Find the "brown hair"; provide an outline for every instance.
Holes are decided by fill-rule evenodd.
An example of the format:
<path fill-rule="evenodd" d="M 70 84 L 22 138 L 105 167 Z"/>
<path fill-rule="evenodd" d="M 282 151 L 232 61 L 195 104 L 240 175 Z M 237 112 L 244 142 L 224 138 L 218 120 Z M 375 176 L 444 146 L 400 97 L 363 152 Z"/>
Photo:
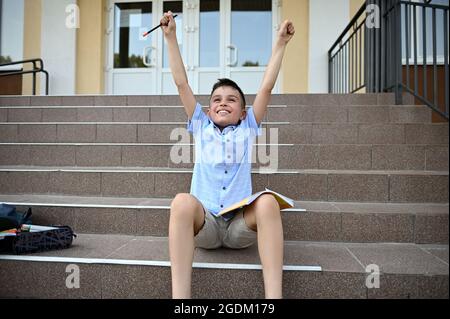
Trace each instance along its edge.
<path fill-rule="evenodd" d="M 241 89 L 235 82 L 231 80 L 226 78 L 221 78 L 223 79 L 218 79 L 218 82 L 215 83 L 213 87 L 211 92 L 210 99 L 211 99 L 214 92 L 217 88 L 224 86 L 232 87 L 238 91 L 241 97 L 242 103 L 242 107 L 244 110 L 246 106 L 246 102 L 245 97 Z"/>

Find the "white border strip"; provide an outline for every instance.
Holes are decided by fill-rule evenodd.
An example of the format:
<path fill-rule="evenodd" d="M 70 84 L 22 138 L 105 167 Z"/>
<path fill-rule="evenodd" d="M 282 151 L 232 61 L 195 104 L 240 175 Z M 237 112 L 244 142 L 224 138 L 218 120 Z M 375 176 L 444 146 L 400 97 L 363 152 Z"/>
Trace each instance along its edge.
<path fill-rule="evenodd" d="M 0 255 L 0 260 L 19 261 L 42 262 L 67 263 L 80 264 L 101 264 L 106 265 L 110 264 L 119 265 L 132 265 L 147 266 L 166 267 L 170 267 L 170 262 L 168 261 L 131 260 L 121 259 L 84 258 L 64 257 L 27 256 L 4 255 Z M 221 263 L 199 263 L 193 262 L 193 268 L 214 269 L 250 270 L 262 270 L 262 266 L 255 264 L 243 264 Z M 289 271 L 303 271 L 322 272 L 322 266 L 304 266 L 284 265 L 282 270 Z"/>
<path fill-rule="evenodd" d="M 0 143 L 0 146 L 193 146 L 196 144 L 188 143 L 33 143 L 21 142 L 19 143 L 11 142 L 9 143 Z M 260 143 L 262 144 L 252 144 L 255 146 L 276 146 L 285 147 L 283 146 L 290 147 L 296 144 L 266 144 Z"/>
<path fill-rule="evenodd" d="M 129 105 L 103 106 L 104 105 L 84 105 L 76 106 L 78 105 L 68 106 L 69 105 L 61 106 L 33 106 L 0 106 L 0 109 L 34 109 L 32 110 L 39 109 L 76 109 L 81 108 L 79 109 L 88 108 L 129 108 L 156 108 L 154 109 L 163 108 L 172 108 L 179 109 L 177 108 L 183 109 L 183 106 L 175 106 L 153 105 L 155 106 L 149 105 L 140 105 L 142 106 L 136 105 L 137 106 Z M 268 108 L 287 108 L 287 105 L 269 105 Z"/>
<path fill-rule="evenodd" d="M 37 203 L 29 202 L 3 202 L 6 204 L 15 206 L 50 207 L 57 207 L 80 208 L 109 208 L 116 209 L 114 208 L 125 209 L 157 209 L 166 210 L 170 209 L 170 206 L 143 205 L 117 205 L 95 204 L 78 204 L 56 203 L 43 203 L 35 202 Z M 306 212 L 306 209 L 297 208 L 288 209 L 282 210 L 284 212 Z"/>
<path fill-rule="evenodd" d="M 78 122 L 1 122 L 0 125 L 177 125 L 185 127 L 187 122 L 146 122 L 91 122 L 82 121 Z M 262 122 L 261 125 L 290 125 L 290 122 Z"/>
<path fill-rule="evenodd" d="M 56 203 L 50 203 L 28 202 L 3 202 L 6 204 L 16 206 L 20 206 L 43 207 L 56 207 L 79 208 L 110 208 L 115 209 L 113 208 L 126 209 L 170 209 L 170 206 L 143 205 L 117 205 L 95 204 L 78 204 Z"/>
<path fill-rule="evenodd" d="M 106 168 L 102 169 L 94 169 L 82 168 L 78 169 L 74 168 L 35 168 L 31 167 L 27 168 L 2 168 L 0 165 L 0 172 L 57 172 L 80 173 L 156 173 L 162 173 L 166 174 L 171 173 L 193 173 L 193 169 L 189 170 L 185 170 L 163 169 L 143 169 L 139 168 L 135 169 L 131 169 L 127 168 L 123 169 L 110 169 Z M 298 174 L 300 171 L 286 171 L 252 170 L 252 174 Z"/>

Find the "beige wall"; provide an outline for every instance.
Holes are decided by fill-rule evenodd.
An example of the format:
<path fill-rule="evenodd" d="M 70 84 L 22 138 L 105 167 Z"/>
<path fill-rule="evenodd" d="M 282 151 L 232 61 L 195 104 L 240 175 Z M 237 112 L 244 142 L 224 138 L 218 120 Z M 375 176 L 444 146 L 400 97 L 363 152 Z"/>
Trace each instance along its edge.
<path fill-rule="evenodd" d="M 296 30 L 296 34 L 289 44 L 285 55 L 282 68 L 283 84 L 282 93 L 308 93 L 309 45 L 309 0 L 283 0 L 282 15 L 282 20 L 288 19 L 293 21 Z"/>
<path fill-rule="evenodd" d="M 350 20 L 351 20 L 363 4 L 366 1 L 364 0 L 349 0 L 350 2 Z"/>
<path fill-rule="evenodd" d="M 23 59 L 41 58 L 41 0 L 24 0 L 24 34 Z M 27 95 L 32 94 L 32 74 L 26 74 L 23 79 L 22 94 Z M 39 94 L 40 90 L 40 78 L 45 76 L 41 73 L 36 76 L 37 78 L 36 93 Z M 24 70 L 32 69 L 31 65 L 24 65 Z M 32 30 L 32 32 L 28 31 Z"/>
<path fill-rule="evenodd" d="M 363 4 L 366 1 L 364 0 L 350 0 L 350 20 L 352 19 Z M 366 89 L 364 88 L 360 90 L 356 93 L 365 93 L 366 91 Z M 357 59 L 361 59 L 363 61 L 360 63 L 364 64 L 364 57 L 359 57 L 359 53 Z M 364 34 L 362 39 L 364 40 Z M 359 70 L 357 70 L 358 73 L 359 75 Z"/>
<path fill-rule="evenodd" d="M 78 0 L 78 5 L 80 9 L 80 27 L 77 31 L 77 40 L 76 85 L 76 94 L 104 94 L 104 74 L 103 70 L 104 60 L 104 4 L 104 0 Z"/>

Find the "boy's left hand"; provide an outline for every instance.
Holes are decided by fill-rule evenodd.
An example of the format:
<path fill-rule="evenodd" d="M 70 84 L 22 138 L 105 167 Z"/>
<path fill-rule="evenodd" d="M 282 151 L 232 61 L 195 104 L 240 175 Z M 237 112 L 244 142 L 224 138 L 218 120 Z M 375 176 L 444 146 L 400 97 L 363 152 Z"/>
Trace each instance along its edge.
<path fill-rule="evenodd" d="M 278 37 L 280 41 L 284 44 L 286 44 L 291 40 L 295 33 L 295 29 L 293 24 L 291 21 L 287 20 L 280 25 L 279 33 L 278 31 Z"/>

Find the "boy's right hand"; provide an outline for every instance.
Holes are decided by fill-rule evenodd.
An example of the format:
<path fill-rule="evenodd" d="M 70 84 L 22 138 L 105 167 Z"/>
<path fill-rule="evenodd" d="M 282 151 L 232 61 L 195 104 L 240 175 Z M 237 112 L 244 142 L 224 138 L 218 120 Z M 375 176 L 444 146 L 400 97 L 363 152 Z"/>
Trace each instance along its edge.
<path fill-rule="evenodd" d="M 176 23 L 173 17 L 173 12 L 169 11 L 165 13 L 164 14 L 160 21 L 161 27 L 163 30 L 165 37 L 177 36 L 176 35 Z"/>

